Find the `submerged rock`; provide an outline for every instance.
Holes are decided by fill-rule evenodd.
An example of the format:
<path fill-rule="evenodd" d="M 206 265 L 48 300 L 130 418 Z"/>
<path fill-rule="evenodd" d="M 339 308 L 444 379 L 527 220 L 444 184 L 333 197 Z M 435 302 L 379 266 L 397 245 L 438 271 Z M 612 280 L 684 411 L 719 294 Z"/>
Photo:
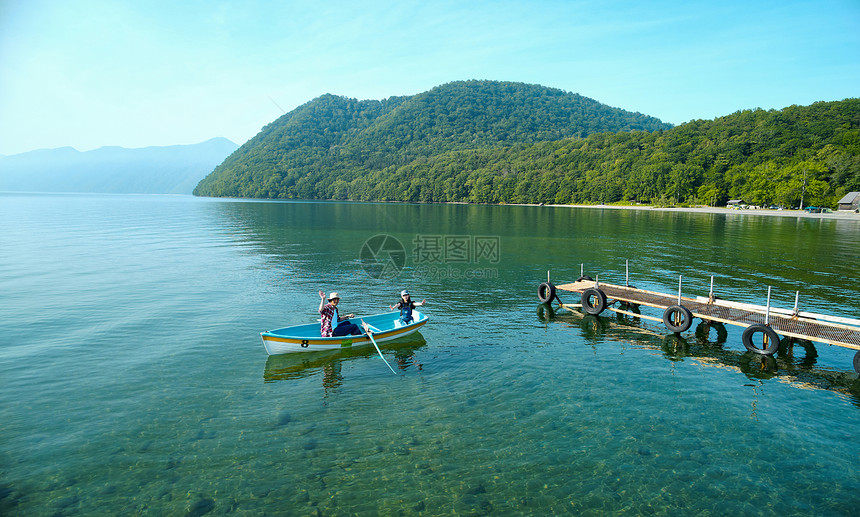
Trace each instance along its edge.
<path fill-rule="evenodd" d="M 195 502 L 186 514 L 186 517 L 199 517 L 208 513 L 215 508 L 215 500 L 208 498 L 202 498 Z"/>
<path fill-rule="evenodd" d="M 469 495 L 475 495 L 482 494 L 486 493 L 486 489 L 483 484 L 479 483 L 478 485 L 468 489 L 465 493 Z"/>
<path fill-rule="evenodd" d="M 279 426 L 284 426 L 290 423 L 291 421 L 291 417 L 290 413 L 286 411 L 283 411 L 279 413 L 277 422 Z"/>

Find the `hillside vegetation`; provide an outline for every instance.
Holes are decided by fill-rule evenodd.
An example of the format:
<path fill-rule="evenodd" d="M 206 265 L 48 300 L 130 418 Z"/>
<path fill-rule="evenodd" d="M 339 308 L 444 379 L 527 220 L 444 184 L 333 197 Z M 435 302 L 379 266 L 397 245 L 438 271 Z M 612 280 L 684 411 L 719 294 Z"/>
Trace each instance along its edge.
<path fill-rule="evenodd" d="M 832 206 L 845 191 L 860 190 L 860 99 L 773 110 L 746 110 L 710 121 L 693 121 L 673 128 L 655 118 L 614 108 L 581 96 L 541 86 L 487 81 L 468 81 L 447 84 L 414 96 L 375 101 L 360 101 L 329 95 L 315 99 L 274 121 L 229 157 L 196 187 L 196 195 L 237 197 L 483 203 L 611 203 L 615 202 L 723 204 L 733 197 L 758 205 L 795 205 L 799 203 Z"/>

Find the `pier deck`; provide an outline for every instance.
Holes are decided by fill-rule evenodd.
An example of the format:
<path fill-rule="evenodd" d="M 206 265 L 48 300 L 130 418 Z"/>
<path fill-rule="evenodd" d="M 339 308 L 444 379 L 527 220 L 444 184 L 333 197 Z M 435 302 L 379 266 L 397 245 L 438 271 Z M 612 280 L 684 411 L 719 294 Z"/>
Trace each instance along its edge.
<path fill-rule="evenodd" d="M 795 315 L 788 311 L 771 308 L 768 316 L 767 307 L 738 303 L 717 299 L 712 301 L 703 297 L 692 298 L 681 297 L 681 305 L 689 309 L 693 316 L 706 321 L 713 321 L 745 327 L 756 324 L 764 325 L 766 316 L 768 324 L 781 335 L 860 350 L 860 328 L 838 322 L 842 319 L 846 324 L 852 320 L 802 312 Z M 678 296 L 600 282 L 599 287 L 609 299 L 627 303 L 665 309 L 678 304 Z M 582 294 L 586 289 L 595 287 L 595 281 L 581 280 L 576 282 L 554 286 L 559 290 Z M 615 308 L 607 307 L 610 311 Z"/>
<path fill-rule="evenodd" d="M 710 324 L 727 324 L 744 327 L 742 342 L 748 351 L 763 355 L 772 355 L 779 350 L 780 336 L 803 341 L 816 342 L 856 350 L 853 362 L 854 369 L 860 374 L 860 320 L 799 311 L 796 306 L 793 311 L 770 306 L 770 290 L 767 306 L 734 302 L 720 299 L 714 296 L 690 298 L 681 296 L 681 282 L 679 277 L 679 291 L 677 295 L 644 290 L 633 287 L 596 282 L 587 277 L 582 277 L 575 282 L 555 286 L 548 281 L 539 285 L 538 296 L 543 303 L 552 303 L 553 299 L 563 307 L 570 310 L 580 307 L 589 314 L 596 315 L 606 310 L 663 323 L 671 331 L 677 334 L 690 329 L 694 317 Z M 557 294 L 562 291 L 580 295 L 580 304 L 563 303 Z M 662 318 L 640 313 L 641 305 L 663 310 Z"/>

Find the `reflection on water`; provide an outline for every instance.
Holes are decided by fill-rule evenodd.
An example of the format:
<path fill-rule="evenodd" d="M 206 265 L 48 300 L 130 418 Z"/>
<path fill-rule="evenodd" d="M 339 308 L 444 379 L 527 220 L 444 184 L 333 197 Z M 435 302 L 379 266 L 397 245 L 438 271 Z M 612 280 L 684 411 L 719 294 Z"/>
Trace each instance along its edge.
<path fill-rule="evenodd" d="M 860 408 L 860 378 L 854 371 L 816 367 L 818 352 L 815 344 L 804 340 L 781 339 L 779 351 L 772 357 L 725 348 L 729 331 L 720 323 L 699 323 L 694 332 L 678 335 L 668 332 L 664 327 L 652 325 L 637 317 L 615 313 L 611 316 L 596 316 L 575 310 L 557 310 L 545 304 L 537 306 L 537 319 L 546 324 L 565 324 L 580 330 L 581 335 L 592 347 L 606 341 L 622 342 L 641 349 L 659 350 L 666 359 L 673 362 L 694 359 L 703 365 L 720 368 L 735 368 L 752 381 L 782 381 L 801 389 L 822 389 L 849 396 L 854 404 Z"/>
<path fill-rule="evenodd" d="M 285 354 L 269 356 L 266 362 L 263 378 L 266 383 L 299 379 L 314 376 L 322 373 L 322 383 L 326 391 L 336 390 L 343 384 L 342 365 L 355 359 L 377 357 L 377 352 L 371 345 L 356 348 L 346 348 L 342 350 Z M 394 357 L 394 361 L 390 361 L 399 371 L 406 372 L 414 369 L 420 371 L 423 367 L 416 353 L 420 349 L 426 345 L 426 341 L 419 331 L 403 338 L 381 344 L 380 349 L 385 356 Z"/>
<path fill-rule="evenodd" d="M 619 284 L 624 278 L 625 260 L 630 260 L 631 280 L 644 290 L 676 285 L 679 274 L 684 276 L 685 292 L 707 293 L 710 275 L 716 276 L 717 292 L 730 293 L 735 301 L 761 301 L 772 285 L 775 305 L 792 307 L 796 290 L 801 291 L 801 310 L 853 316 L 860 310 L 857 294 L 860 263 L 856 260 L 860 236 L 860 221 L 652 211 L 545 207 L 309 202 L 224 202 L 207 204 L 216 222 L 226 226 L 237 240 L 291 275 L 320 276 L 341 272 L 364 277 L 359 259 L 359 250 L 367 238 L 383 233 L 397 238 L 407 249 L 407 266 L 400 278 L 424 284 L 428 293 L 445 292 L 450 303 L 468 305 L 472 300 L 459 298 L 460 289 L 447 289 L 452 285 L 492 291 L 496 303 L 514 307 L 520 298 L 511 295 L 507 282 L 512 272 L 522 269 L 531 271 L 531 282 L 536 282 L 551 268 L 554 278 L 572 280 L 578 277 L 580 264 L 585 264 L 586 274 Z M 418 235 L 455 236 L 499 236 L 501 256 L 498 264 L 433 263 L 440 271 L 490 265 L 498 271 L 494 278 L 433 278 L 417 270 L 412 246 Z"/>

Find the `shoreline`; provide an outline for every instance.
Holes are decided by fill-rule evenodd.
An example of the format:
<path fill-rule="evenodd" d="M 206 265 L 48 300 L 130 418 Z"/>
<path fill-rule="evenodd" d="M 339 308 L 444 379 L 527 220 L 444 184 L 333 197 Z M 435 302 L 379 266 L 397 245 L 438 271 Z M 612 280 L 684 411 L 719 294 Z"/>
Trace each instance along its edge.
<path fill-rule="evenodd" d="M 833 211 L 829 213 L 810 213 L 800 210 L 742 209 L 732 209 L 725 207 L 655 207 L 647 205 L 612 205 L 598 204 L 594 205 L 576 204 L 544 204 L 522 203 L 489 203 L 484 206 L 522 206 L 560 208 L 577 208 L 650 211 L 733 215 L 747 215 L 771 217 L 790 217 L 811 219 L 851 220 L 860 222 L 860 214 L 853 211 Z M 344 200 L 309 199 L 238 198 L 202 196 L 192 194 L 132 193 L 97 193 L 75 192 L 42 192 L 0 191 L 0 194 L 33 194 L 64 195 L 138 195 L 190 197 L 198 199 L 210 199 L 267 202 L 288 202 L 292 201 L 307 202 L 385 203 L 424 204 L 420 202 L 398 201 L 366 201 Z M 440 202 L 438 204 L 471 205 L 475 203 L 456 202 Z"/>
<path fill-rule="evenodd" d="M 722 207 L 685 207 L 681 208 L 671 207 L 655 207 L 643 205 L 568 205 L 548 204 L 543 206 L 559 208 L 589 208 L 672 212 L 735 215 L 747 215 L 771 217 L 790 217 L 812 219 L 851 220 L 860 222 L 860 214 L 850 211 L 834 211 L 830 213 L 810 213 L 800 210 L 743 209 L 733 209 Z"/>

